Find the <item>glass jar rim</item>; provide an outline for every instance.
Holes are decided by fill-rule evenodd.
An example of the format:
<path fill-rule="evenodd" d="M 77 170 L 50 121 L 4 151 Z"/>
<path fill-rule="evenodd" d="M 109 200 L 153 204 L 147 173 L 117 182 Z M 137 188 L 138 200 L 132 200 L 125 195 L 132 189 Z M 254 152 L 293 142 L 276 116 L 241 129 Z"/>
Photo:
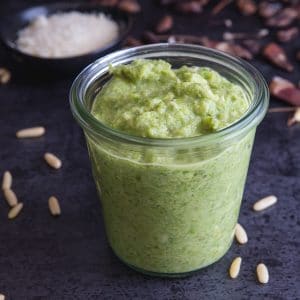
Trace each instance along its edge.
<path fill-rule="evenodd" d="M 196 45 L 175 43 L 170 44 L 166 43 L 160 43 L 130 48 L 111 53 L 97 60 L 86 67 L 75 79 L 71 87 L 69 97 L 71 110 L 75 118 L 84 129 L 91 133 L 122 142 L 131 144 L 164 147 L 170 147 L 199 145 L 206 145 L 215 142 L 220 139 L 225 140 L 240 134 L 242 130 L 248 130 L 258 125 L 266 113 L 269 102 L 269 92 L 267 84 L 263 76 L 257 69 L 247 62 L 241 59 L 217 50 Z M 253 104 L 250 108 L 240 119 L 226 127 L 218 131 L 207 134 L 192 137 L 174 138 L 147 138 L 138 136 L 134 136 L 107 126 L 103 123 L 94 117 L 84 103 L 84 97 L 89 86 L 97 79 L 107 74 L 109 64 L 116 65 L 138 58 L 155 58 L 146 56 L 155 54 L 157 59 L 163 54 L 167 55 L 173 52 L 180 53 L 197 58 L 197 55 L 212 59 L 216 59 L 229 69 L 241 72 L 246 72 L 247 79 L 254 85 Z"/>

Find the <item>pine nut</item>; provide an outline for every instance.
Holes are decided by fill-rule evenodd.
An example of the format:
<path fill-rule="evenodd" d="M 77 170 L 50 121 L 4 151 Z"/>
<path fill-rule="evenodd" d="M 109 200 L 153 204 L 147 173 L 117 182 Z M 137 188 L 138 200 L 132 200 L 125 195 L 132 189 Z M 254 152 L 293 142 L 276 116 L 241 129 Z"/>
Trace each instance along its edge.
<path fill-rule="evenodd" d="M 30 138 L 39 137 L 45 134 L 45 128 L 43 127 L 31 127 L 33 128 L 28 128 L 22 129 L 16 132 L 17 139 L 18 138 Z"/>
<path fill-rule="evenodd" d="M 9 214 L 8 212 L 8 217 L 9 219 L 13 219 L 18 216 L 23 207 L 23 203 L 19 202 L 21 203 L 18 203 L 17 205 L 10 209 Z"/>
<path fill-rule="evenodd" d="M 12 183 L 12 176 L 10 172 L 9 171 L 5 171 L 3 175 L 2 188 L 3 190 L 10 189 L 11 189 Z"/>
<path fill-rule="evenodd" d="M 5 296 L 2 294 L 0 294 L 0 300 L 5 300 Z"/>
<path fill-rule="evenodd" d="M 237 278 L 239 274 L 242 261 L 242 258 L 240 257 L 236 257 L 232 262 L 229 270 L 229 274 L 232 279 Z"/>
<path fill-rule="evenodd" d="M 9 206 L 12 207 L 16 206 L 18 204 L 18 200 L 16 195 L 13 190 L 9 189 L 5 189 L 4 191 L 3 189 L 4 196 Z"/>
<path fill-rule="evenodd" d="M 48 201 L 49 209 L 51 213 L 53 216 L 57 216 L 61 214 L 61 211 L 59 203 L 57 198 L 53 196 L 51 196 Z"/>
<path fill-rule="evenodd" d="M 58 169 L 62 166 L 62 162 L 61 161 L 58 157 L 51 153 L 45 153 L 44 156 L 44 158 L 50 167 L 51 166 L 53 168 Z"/>
<path fill-rule="evenodd" d="M 273 195 L 269 195 L 271 196 L 268 196 L 259 200 L 253 205 L 253 209 L 256 211 L 260 211 L 265 209 L 273 205 L 277 202 L 277 197 Z"/>
<path fill-rule="evenodd" d="M 267 283 L 268 283 L 269 279 L 269 273 L 267 268 L 265 264 L 261 263 L 259 264 L 258 264 L 256 269 L 257 277 L 259 282 L 264 284 Z"/>
<path fill-rule="evenodd" d="M 5 68 L 0 68 L 0 84 L 6 84 L 10 81 L 11 77 L 11 75 L 10 71 Z"/>
<path fill-rule="evenodd" d="M 237 240 L 239 244 L 243 244 L 247 243 L 248 239 L 247 234 L 244 228 L 238 223 L 237 223 L 235 231 L 235 235 L 236 239 Z"/>

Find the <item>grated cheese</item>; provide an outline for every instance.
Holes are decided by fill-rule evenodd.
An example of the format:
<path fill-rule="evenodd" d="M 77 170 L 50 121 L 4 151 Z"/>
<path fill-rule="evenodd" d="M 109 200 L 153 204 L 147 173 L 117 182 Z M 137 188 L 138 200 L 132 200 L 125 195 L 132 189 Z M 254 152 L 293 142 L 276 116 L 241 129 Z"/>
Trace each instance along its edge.
<path fill-rule="evenodd" d="M 73 11 L 71 12 L 54 14 L 48 17 L 44 16 L 39 16 L 26 27 L 18 32 L 17 47 L 23 52 L 36 56 L 52 58 L 72 57 L 85 54 L 104 47 L 116 39 L 118 35 L 118 27 L 117 23 L 102 13 L 98 14 L 82 13 Z"/>

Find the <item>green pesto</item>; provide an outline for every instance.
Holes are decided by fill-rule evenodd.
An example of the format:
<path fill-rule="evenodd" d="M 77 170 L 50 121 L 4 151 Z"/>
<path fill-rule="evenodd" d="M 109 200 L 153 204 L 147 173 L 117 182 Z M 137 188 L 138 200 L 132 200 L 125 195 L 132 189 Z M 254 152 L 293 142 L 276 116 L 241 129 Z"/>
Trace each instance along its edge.
<path fill-rule="evenodd" d="M 249 105 L 248 99 L 240 86 L 229 81 L 214 70 L 204 67 L 190 67 L 184 66 L 178 69 L 172 69 L 168 62 L 161 60 L 137 60 L 128 65 L 121 65 L 111 69 L 112 78 L 98 95 L 92 110 L 94 116 L 108 126 L 133 135 L 152 138 L 173 138 L 197 136 L 222 129 L 239 119 L 245 112 Z"/>
<path fill-rule="evenodd" d="M 255 130 L 251 131 L 229 143 L 218 142 L 210 146 L 182 149 L 147 147 L 140 147 L 99 139 L 87 132 L 87 140 L 95 181 L 101 199 L 107 236 L 112 249 L 127 264 L 142 271 L 169 276 L 183 274 L 199 269 L 216 261 L 225 254 L 231 244 L 239 212 Z M 111 69 L 112 78 L 97 95 L 91 113 L 109 127 L 134 135 L 151 138 L 169 138 L 188 137 L 206 134 L 222 129 L 241 118 L 248 108 L 248 100 L 241 87 L 230 82 L 215 71 L 207 68 L 185 67 L 173 70 L 167 62 L 160 60 L 138 60 L 128 65 L 123 65 Z"/>

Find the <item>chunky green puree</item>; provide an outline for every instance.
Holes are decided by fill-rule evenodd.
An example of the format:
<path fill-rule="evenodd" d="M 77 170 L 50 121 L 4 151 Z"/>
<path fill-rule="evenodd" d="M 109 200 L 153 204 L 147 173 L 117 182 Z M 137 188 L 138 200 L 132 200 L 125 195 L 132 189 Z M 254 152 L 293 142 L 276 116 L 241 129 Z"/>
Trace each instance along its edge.
<path fill-rule="evenodd" d="M 137 146 L 109 140 L 99 141 L 87 133 L 88 145 L 95 179 L 101 198 L 108 239 L 115 253 L 125 262 L 135 268 L 148 272 L 170 274 L 178 274 L 192 271 L 210 264 L 219 259 L 228 249 L 232 240 L 237 219 L 244 186 L 255 129 L 229 142 L 220 142 L 213 145 L 199 146 L 195 148 L 167 148 Z M 170 64 L 162 60 L 137 60 L 131 64 L 118 66 L 110 69 L 112 77 L 97 95 L 91 113 L 107 126 L 131 135 L 152 138 L 179 138 L 203 135 L 225 128 L 243 116 L 249 107 L 248 97 L 240 86 L 229 81 L 214 70 L 204 67 L 190 67 L 184 66 L 178 69 L 172 69 Z"/>
<path fill-rule="evenodd" d="M 232 83 L 215 71 L 211 69 L 184 66 L 174 70 L 168 62 L 161 60 L 138 60 L 128 65 L 122 65 L 111 69 L 113 78 L 104 88 L 98 96 L 92 111 L 95 117 L 110 127 L 138 136 L 154 138 L 172 138 L 197 136 L 222 129 L 240 118 L 245 112 L 249 105 L 247 98 L 241 87 Z"/>

